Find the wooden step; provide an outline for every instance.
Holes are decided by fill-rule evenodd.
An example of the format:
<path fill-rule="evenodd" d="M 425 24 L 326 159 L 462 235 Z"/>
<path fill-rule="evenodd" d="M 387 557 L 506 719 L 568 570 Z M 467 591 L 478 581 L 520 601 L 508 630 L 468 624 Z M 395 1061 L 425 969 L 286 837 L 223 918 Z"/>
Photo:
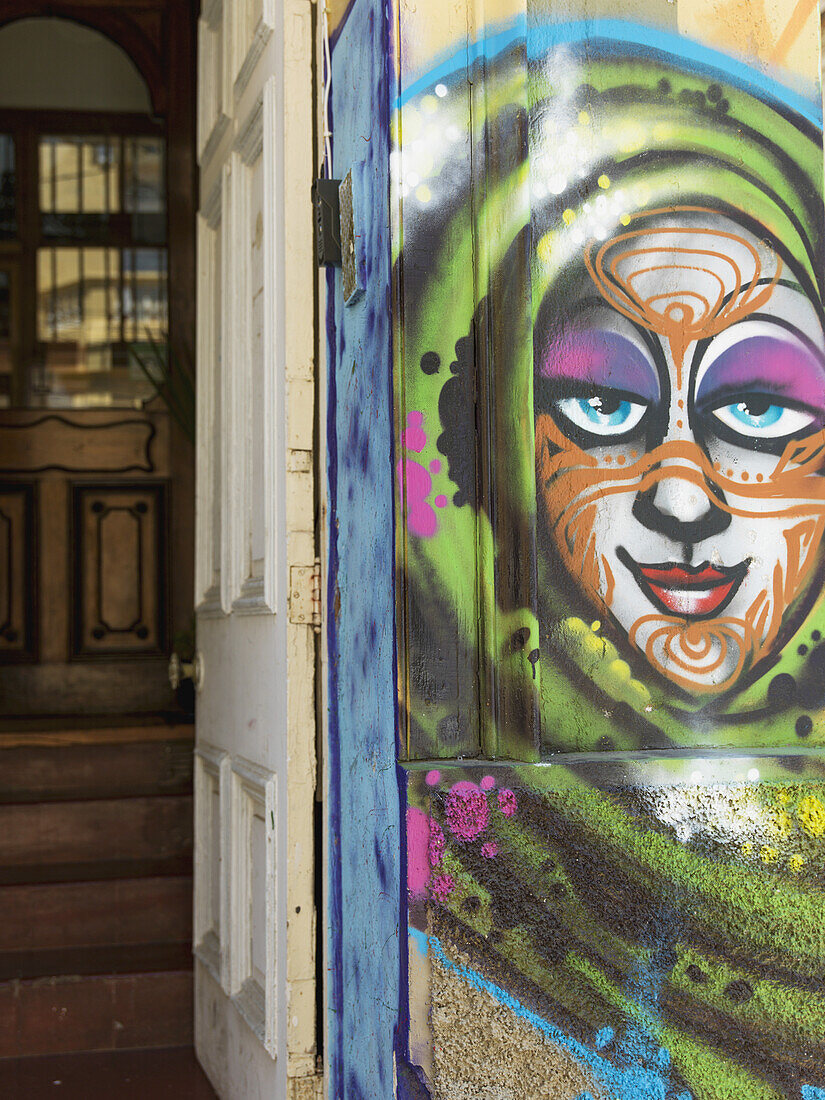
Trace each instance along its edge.
<path fill-rule="evenodd" d="M 129 740 L 145 741 L 155 739 L 194 739 L 194 723 L 179 714 L 150 713 L 143 715 L 49 715 L 14 717 L 0 716 L 0 749 L 7 741 L 10 746 L 33 737 L 41 738 L 47 736 L 53 738 L 52 743 L 98 743 L 108 740 L 118 741 Z"/>
<path fill-rule="evenodd" d="M 29 736 L 25 744 L 3 745 L 4 737 L 0 734 L 0 803 L 106 799 L 164 794 L 192 794 L 193 746 L 191 739 L 138 741 L 106 741 L 96 744 L 69 742 L 53 744 L 54 734 L 39 734 L 36 742 Z"/>
<path fill-rule="evenodd" d="M 125 859 L 95 859 L 84 862 L 72 862 L 25 864 L 14 866 L 0 866 L 0 885 L 41 884 L 101 881 L 145 877 L 190 876 L 192 872 L 192 856 L 190 852 L 163 858 Z"/>
<path fill-rule="evenodd" d="M 75 1052 L 164 1047 L 190 1044 L 192 1040 L 192 971 L 177 970 L 168 972 L 13 981 L 0 984 L 0 1059 Z"/>
<path fill-rule="evenodd" d="M 109 724 L 99 721 L 64 724 L 31 720 L 0 732 L 0 1059 L 187 1044 L 191 1042 L 192 1018 L 191 892 L 193 727 L 156 721 Z"/>
<path fill-rule="evenodd" d="M 42 1100 L 47 1097 L 57 1100 L 193 1100 L 217 1100 L 217 1096 L 197 1061 L 191 1046 L 168 1049 L 92 1052 L 0 1061 L 0 1095 L 7 1100 Z"/>
<path fill-rule="evenodd" d="M 30 885 L 0 886 L 0 953 L 156 943 L 179 943 L 191 940 L 192 876 L 176 876 L 91 882 L 85 881 Z"/>
<path fill-rule="evenodd" d="M 173 942 L 51 948 L 29 951 L 16 951 L 0 952 L 0 982 L 16 979 L 29 979 L 59 976 L 126 974 L 192 969 L 192 957 L 191 942 Z"/>
<path fill-rule="evenodd" d="M 163 860 L 190 855 L 192 847 L 192 797 L 182 796 L 145 797 L 77 802 L 45 802 L 30 804 L 9 804 L 0 806 L 0 866 L 24 871 L 44 865 L 75 864 L 89 865 L 99 862 L 141 860 Z"/>

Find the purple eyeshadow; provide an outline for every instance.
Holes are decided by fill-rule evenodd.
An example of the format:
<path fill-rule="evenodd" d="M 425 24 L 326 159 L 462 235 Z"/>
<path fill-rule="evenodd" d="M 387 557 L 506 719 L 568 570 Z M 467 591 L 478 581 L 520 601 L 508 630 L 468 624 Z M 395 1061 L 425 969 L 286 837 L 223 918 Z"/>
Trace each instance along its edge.
<path fill-rule="evenodd" d="M 708 368 L 701 381 L 696 397 L 696 404 L 713 404 L 715 398 L 728 394 L 757 392 L 784 398 L 815 409 L 825 410 L 825 366 L 821 356 L 801 345 L 781 338 L 761 335 L 746 338 L 724 351 Z"/>
<path fill-rule="evenodd" d="M 555 382 L 568 382 L 618 390 L 634 394 L 652 403 L 659 399 L 660 391 L 658 376 L 653 366 L 630 340 L 614 332 L 594 330 L 564 333 L 551 342 L 541 357 L 541 376 Z"/>

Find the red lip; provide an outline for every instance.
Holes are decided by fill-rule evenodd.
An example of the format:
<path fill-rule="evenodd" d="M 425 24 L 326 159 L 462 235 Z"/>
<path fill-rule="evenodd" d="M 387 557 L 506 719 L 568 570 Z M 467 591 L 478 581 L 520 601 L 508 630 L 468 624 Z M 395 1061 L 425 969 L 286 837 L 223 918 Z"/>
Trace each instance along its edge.
<path fill-rule="evenodd" d="M 648 591 L 654 602 L 671 612 L 688 618 L 705 617 L 716 611 L 731 598 L 747 572 L 747 561 L 736 566 L 717 568 L 705 563 L 694 568 L 675 563 L 664 563 L 660 565 L 635 565 L 633 571 L 640 586 Z"/>
<path fill-rule="evenodd" d="M 697 570 L 674 564 L 669 564 L 665 566 L 639 566 L 639 572 L 650 583 L 658 586 L 688 588 L 692 587 L 705 588 L 729 582 L 731 578 L 729 573 L 723 572 L 709 565 L 704 565 Z"/>

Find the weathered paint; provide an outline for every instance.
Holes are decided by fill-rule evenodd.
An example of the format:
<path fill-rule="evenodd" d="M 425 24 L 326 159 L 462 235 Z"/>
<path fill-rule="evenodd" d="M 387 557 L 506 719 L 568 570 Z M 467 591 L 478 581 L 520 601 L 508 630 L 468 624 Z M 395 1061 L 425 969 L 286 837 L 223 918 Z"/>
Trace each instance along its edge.
<path fill-rule="evenodd" d="M 358 161 L 365 205 L 375 214 L 361 229 L 366 233 L 366 293 L 356 305 L 344 306 L 338 269 L 329 278 L 328 424 L 329 546 L 328 570 L 330 723 L 328 772 L 329 880 L 327 1095 L 362 1100 L 393 1095 L 393 1047 L 399 1000 L 399 915 L 404 854 L 394 738 L 396 720 L 393 594 L 393 523 L 391 381 L 391 326 L 386 297 L 391 274 L 388 205 L 389 107 L 386 61 L 387 32 L 383 5 L 371 1 L 356 3 L 333 50 L 334 173 L 342 176 Z"/>
<path fill-rule="evenodd" d="M 410 988 L 421 987 L 411 1007 L 410 1056 L 426 1066 L 432 1096 L 455 1098 L 472 1095 L 574 1098 L 585 1092 L 625 1100 L 656 1098 L 795 1098 L 825 1084 L 825 1019 L 822 864 L 825 835 L 825 769 L 818 758 L 651 758 L 623 760 L 614 757 L 544 765 L 455 765 L 411 771 L 407 818 L 411 950 Z M 514 1058 L 494 1067 L 488 1062 L 489 1021 L 495 1008 L 499 1032 L 511 1033 Z M 473 990 L 488 994 L 458 1021 L 445 1009 L 453 999 L 471 1003 Z M 520 1060 L 523 1021 L 545 1044 Z M 503 1091 L 467 1092 L 485 1080 Z M 540 1083 L 556 1074 L 556 1091 L 541 1091 Z M 501 1057 L 506 1058 L 509 1042 L 499 1038 Z"/>
<path fill-rule="evenodd" d="M 822 147 L 817 105 L 756 70 L 748 87 L 740 61 L 628 23 L 548 24 L 536 19 L 519 21 L 480 43 L 475 61 L 464 50 L 401 96 L 399 112 L 397 266 L 399 313 L 396 388 L 399 443 L 401 609 L 408 691 L 402 752 L 412 758 L 484 755 L 536 760 L 544 751 L 773 745 L 822 743 L 819 638 L 825 630 L 820 594 L 825 497 L 819 472 L 825 410 L 821 284 L 823 268 Z"/>
<path fill-rule="evenodd" d="M 340 1096 L 391 1096 L 385 1071 L 394 1044 L 398 1097 L 714 1100 L 735 1097 L 815 1100 L 825 1094 L 821 857 L 825 828 L 825 608 L 823 604 L 825 365 L 821 106 L 813 5 L 578 0 L 559 6 L 496 0 L 481 21 L 475 4 L 390 6 L 383 47 L 393 75 L 375 96 L 347 102 L 350 87 L 362 87 L 370 5 L 354 0 L 334 49 L 336 171 L 367 155 L 350 137 L 356 117 L 375 121 L 366 141 L 375 167 L 377 218 L 391 217 L 392 271 L 377 268 L 365 300 L 393 314 L 394 451 L 380 415 L 366 445 L 367 478 L 341 479 L 343 423 L 370 406 L 352 381 L 340 335 L 360 324 L 335 295 L 330 339 L 336 365 L 332 492 L 368 492 L 333 530 L 339 574 L 363 583 L 331 627 L 336 722 L 363 722 L 369 738 L 333 741 L 350 808 L 332 819 L 342 867 L 365 854 L 376 836 L 396 844 L 391 891 L 367 858 L 350 882 L 333 880 L 336 1006 L 382 1003 L 375 1013 L 332 1026 Z M 398 806 L 393 800 L 387 675 L 394 675 L 386 634 L 354 655 L 366 608 L 388 614 L 389 564 L 379 552 L 389 462 L 394 463 L 396 576 Z M 406 946 L 390 929 L 398 873 L 406 878 Z M 391 121 L 393 152 L 381 143 Z"/>

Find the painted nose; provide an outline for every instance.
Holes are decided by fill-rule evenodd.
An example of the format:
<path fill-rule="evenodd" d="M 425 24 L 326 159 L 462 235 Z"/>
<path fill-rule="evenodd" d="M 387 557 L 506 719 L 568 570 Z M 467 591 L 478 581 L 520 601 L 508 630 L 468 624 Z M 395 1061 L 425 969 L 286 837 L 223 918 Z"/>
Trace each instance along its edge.
<path fill-rule="evenodd" d="M 662 514 L 682 523 L 694 523 L 700 520 L 711 507 L 710 498 L 701 488 L 691 481 L 676 477 L 666 477 L 659 482 L 654 491 L 653 504 Z"/>
<path fill-rule="evenodd" d="M 729 526 L 731 520 L 728 512 L 718 506 L 711 495 L 710 486 L 674 476 L 662 478 L 654 488 L 638 495 L 633 507 L 633 514 L 640 522 L 651 530 L 682 543 L 697 543 L 719 534 Z M 717 500 L 724 504 L 720 491 L 716 489 Z"/>

